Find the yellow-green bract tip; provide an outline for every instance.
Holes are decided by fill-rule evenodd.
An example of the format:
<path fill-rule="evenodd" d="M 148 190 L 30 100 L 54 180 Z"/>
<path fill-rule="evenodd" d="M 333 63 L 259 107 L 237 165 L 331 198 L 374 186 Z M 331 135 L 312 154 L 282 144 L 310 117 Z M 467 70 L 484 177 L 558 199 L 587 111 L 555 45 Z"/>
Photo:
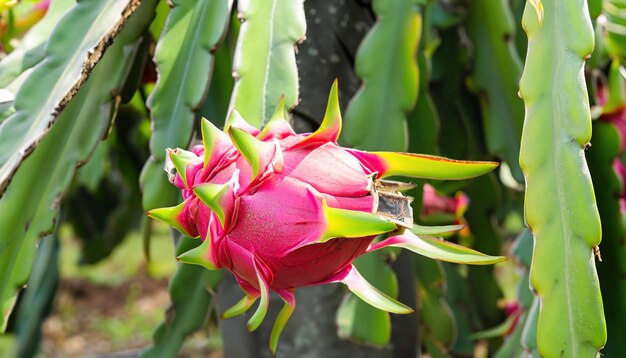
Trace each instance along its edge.
<path fill-rule="evenodd" d="M 370 155 L 378 157 L 385 165 L 385 172 L 379 173 L 381 178 L 395 175 L 418 178 L 441 180 L 457 180 L 473 178 L 490 172 L 500 165 L 496 162 L 455 160 L 442 157 L 427 155 L 406 153 L 386 152 L 371 152 Z"/>
<path fill-rule="evenodd" d="M 223 135 L 223 133 L 209 121 L 205 118 L 202 118 L 201 123 L 201 130 L 202 138 L 204 149 L 204 168 L 206 168 L 213 152 L 214 147 L 219 135 Z"/>
<path fill-rule="evenodd" d="M 147 215 L 152 218 L 161 221 L 174 228 L 186 236 L 192 236 L 183 228 L 178 219 L 184 208 L 185 202 L 182 203 L 173 207 L 156 208 L 147 212 Z"/>
<path fill-rule="evenodd" d="M 268 123 L 271 123 L 272 121 L 287 120 L 287 109 L 285 106 L 285 96 L 281 95 L 280 99 L 275 111 L 270 120 Z"/>
<path fill-rule="evenodd" d="M 329 95 L 328 102 L 324 118 L 320 126 L 317 130 L 306 137 L 300 142 L 301 144 L 314 141 L 336 142 L 340 134 L 342 126 L 342 121 L 338 96 L 338 83 L 336 79 L 333 84 Z"/>
<path fill-rule="evenodd" d="M 286 297 L 282 297 L 285 302 L 283 307 L 279 313 L 276 319 L 270 335 L 270 351 L 275 354 L 280 336 L 286 325 L 288 321 L 295 309 L 295 301 L 293 297 L 293 294 L 289 292 Z"/>
<path fill-rule="evenodd" d="M 224 127 L 224 132 L 228 132 L 229 131 L 231 127 L 246 128 L 254 128 L 252 125 L 247 122 L 239 112 L 235 109 L 233 109 L 228 117 Z"/>
<path fill-rule="evenodd" d="M 373 286 L 360 275 L 360 274 L 353 266 L 351 270 L 348 274 L 341 282 L 345 284 L 352 292 L 364 301 L 373 306 L 381 310 L 393 313 L 402 314 L 412 313 L 414 310 L 390 297 Z"/>
<path fill-rule="evenodd" d="M 240 153 L 241 153 L 251 166 L 253 171 L 253 177 L 255 177 L 259 174 L 261 162 L 260 156 L 264 153 L 263 143 L 250 134 L 242 130 L 235 127 L 231 127 L 228 132 L 233 142 Z"/>
<path fill-rule="evenodd" d="M 485 265 L 494 264 L 506 260 L 505 256 L 490 256 L 469 248 L 440 239 L 427 236 L 418 236 L 406 229 L 402 234 L 390 237 L 382 241 L 372 244 L 368 250 L 368 252 L 374 251 L 386 247 L 398 247 L 407 249 L 423 256 L 438 260 L 462 264 L 481 265 Z"/>
<path fill-rule="evenodd" d="M 208 183 L 197 185 L 193 188 L 193 191 L 196 196 L 216 214 L 219 220 L 223 227 L 225 227 L 225 212 L 220 203 L 221 200 L 226 193 L 227 193 L 230 186 L 230 182 L 223 184 L 216 184 Z"/>
<path fill-rule="evenodd" d="M 326 223 L 326 229 L 318 242 L 325 242 L 333 238 L 358 238 L 368 236 L 376 235 L 392 231 L 397 228 L 396 224 L 378 215 L 371 213 L 336 208 L 332 208 L 327 205 L 326 200 L 323 200 L 323 210 Z"/>
<path fill-rule="evenodd" d="M 285 99 L 282 95 L 274 113 L 269 121 L 258 135 L 257 138 L 261 140 L 265 140 L 268 136 L 272 135 L 276 136 L 277 135 L 284 136 L 293 135 L 294 133 L 290 123 L 289 117 L 288 110 L 285 106 Z"/>
<path fill-rule="evenodd" d="M 246 295 L 239 301 L 234 305 L 225 311 L 221 316 L 222 320 L 223 319 L 234 317 L 242 314 L 246 312 L 254 303 L 258 297 L 254 297 L 252 296 Z"/>
<path fill-rule="evenodd" d="M 247 327 L 250 332 L 254 331 L 259 327 L 263 320 L 267 312 L 269 303 L 269 287 L 266 281 L 261 275 L 258 270 L 255 263 L 255 268 L 257 271 L 257 277 L 260 289 L 260 294 L 261 298 L 257 309 L 253 315 L 247 323 Z"/>
<path fill-rule="evenodd" d="M 178 256 L 177 259 L 181 262 L 189 264 L 193 264 L 202 266 L 210 270 L 215 270 L 217 269 L 214 264 L 210 259 L 211 254 L 210 253 L 211 249 L 210 238 L 207 238 L 202 244 Z"/>

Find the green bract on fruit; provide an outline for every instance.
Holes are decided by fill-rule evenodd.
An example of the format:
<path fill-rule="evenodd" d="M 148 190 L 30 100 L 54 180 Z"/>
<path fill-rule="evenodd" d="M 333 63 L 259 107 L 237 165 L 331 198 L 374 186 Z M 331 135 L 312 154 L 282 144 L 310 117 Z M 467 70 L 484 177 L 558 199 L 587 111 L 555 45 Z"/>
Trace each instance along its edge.
<path fill-rule="evenodd" d="M 246 295 L 240 302 L 223 314 L 226 318 L 245 312 L 260 296 L 261 302 L 248 324 L 250 330 L 256 329 L 265 317 L 270 289 L 283 298 L 285 306 L 278 316 L 271 335 L 270 348 L 275 351 L 279 335 L 295 307 L 294 288 L 340 281 L 363 300 L 380 309 L 395 313 L 410 313 L 411 309 L 387 296 L 369 284 L 351 264 L 360 255 L 389 246 L 401 247 L 435 259 L 472 264 L 491 264 L 505 259 L 487 255 L 422 234 L 433 235 L 460 227 L 430 228 L 414 226 L 409 198 L 400 192 L 412 185 L 384 180 L 391 175 L 435 179 L 464 179 L 487 173 L 496 167 L 497 163 L 460 161 L 431 156 L 389 152 L 368 152 L 344 148 L 336 143 L 341 127 L 336 84 L 332 88 L 325 116 L 319 130 L 309 134 L 295 134 L 287 120 L 288 114 L 282 102 L 264 130 L 258 130 L 247 123 L 234 111 L 223 132 L 206 120 L 202 121 L 203 144 L 188 151 L 177 149 L 168 151 L 173 170 L 168 172 L 171 181 L 182 190 L 184 202 L 175 207 L 157 209 L 148 213 L 151 217 L 164 221 L 188 236 L 201 238 L 203 244 L 179 257 L 182 262 L 202 265 L 210 269 L 226 268 L 234 274 Z M 376 236 L 392 232 L 389 237 L 374 243 Z"/>

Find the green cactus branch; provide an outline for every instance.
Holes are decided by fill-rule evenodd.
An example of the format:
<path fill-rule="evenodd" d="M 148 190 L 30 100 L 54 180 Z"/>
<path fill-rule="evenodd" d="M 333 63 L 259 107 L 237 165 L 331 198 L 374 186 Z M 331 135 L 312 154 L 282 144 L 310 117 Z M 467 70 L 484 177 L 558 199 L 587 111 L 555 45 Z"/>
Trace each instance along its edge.
<path fill-rule="evenodd" d="M 196 113 L 208 91 L 214 59 L 213 54 L 224 36 L 229 20 L 232 1 L 210 0 L 193 1 L 175 1 L 155 50 L 155 60 L 159 76 L 156 84 L 148 100 L 148 105 L 151 110 L 153 132 L 150 145 L 152 155 L 160 162 L 164 162 L 166 148 L 185 147 L 189 143 Z"/>
<path fill-rule="evenodd" d="M 519 140 L 521 136 L 523 121 L 523 103 L 517 95 L 518 84 L 521 74 L 521 61 L 517 53 L 513 40 L 514 28 L 513 17 L 506 0 L 477 0 L 472 2 L 468 10 L 465 26 L 474 48 L 474 62 L 473 70 L 469 78 L 470 88 L 477 93 L 480 100 L 486 140 L 489 151 L 505 159 L 509 165 L 516 180 L 522 183 L 523 177 L 518 163 L 519 151 Z M 495 70 L 499 75 L 494 75 Z"/>
<path fill-rule="evenodd" d="M 155 61 L 157 65 L 158 79 L 147 103 L 151 110 L 152 122 L 152 134 L 150 145 L 152 157 L 146 164 L 145 173 L 160 173 L 165 163 L 166 148 L 188 147 L 197 114 L 207 94 L 211 80 L 214 61 L 214 54 L 225 34 L 229 20 L 232 1 L 210 0 L 194 1 L 174 1 L 155 51 Z M 167 200 L 175 197 L 161 194 L 172 190 L 167 181 L 160 175 L 151 174 L 142 176 L 142 186 L 147 194 L 144 198 L 144 209 L 149 210 L 159 206 L 175 204 Z"/>
<path fill-rule="evenodd" d="M 357 73 L 363 81 L 363 85 L 349 104 L 345 116 L 345 142 L 351 146 L 362 149 L 375 150 L 406 151 L 408 147 L 407 113 L 414 107 L 418 94 L 418 70 L 416 54 L 420 36 L 422 21 L 419 8 L 419 0 L 379 0 L 372 3 L 378 20 L 361 45 L 357 54 L 355 68 Z"/>
<path fill-rule="evenodd" d="M 265 1 L 241 1 L 238 5 L 238 18 L 242 23 L 238 37 L 233 66 L 233 75 L 235 82 L 229 109 L 235 109 L 254 126 L 259 128 L 269 121 L 276 108 L 279 98 L 284 95 L 286 108 L 293 108 L 299 102 L 299 87 L 294 46 L 304 40 L 306 25 L 303 0 L 269 0 Z"/>
<path fill-rule="evenodd" d="M 421 306 L 420 315 L 420 322 L 425 341 L 431 342 L 426 347 L 433 346 L 446 349 L 452 344 L 455 339 L 456 333 L 456 324 L 453 314 L 449 305 L 444 298 L 446 289 L 446 282 L 444 272 L 442 267 L 442 263 L 425 257 L 415 256 L 415 262 L 419 299 L 418 301 Z M 429 353 L 434 356 L 433 348 L 428 349 Z"/>
<path fill-rule="evenodd" d="M 591 54 L 594 42 L 593 31 L 587 8 L 581 2 L 544 1 L 536 0 L 527 2 L 523 18 L 523 25 L 529 41 L 526 63 L 520 84 L 520 93 L 525 103 L 526 113 L 521 145 L 520 163 L 526 177 L 525 218 L 534 235 L 535 243 L 531 272 L 531 280 L 541 302 L 537 331 L 539 354 L 548 357 L 594 357 L 606 341 L 607 334 L 593 252 L 601 237 L 600 221 L 584 152 L 591 135 L 591 125 L 589 103 L 583 72 L 585 58 Z"/>
<path fill-rule="evenodd" d="M 4 192 L 12 177 L 24 159 L 31 153 L 53 125 L 61 112 L 86 81 L 94 67 L 98 62 L 114 38 L 118 35 L 130 16 L 140 4 L 140 0 L 115 1 L 86 0 L 78 3 L 59 23 L 56 27 L 46 48 L 47 56 L 25 81 L 16 96 L 15 105 L 16 112 L 0 124 L 0 196 Z"/>
<path fill-rule="evenodd" d="M 147 28 L 154 14 L 155 1 L 143 1 L 115 42 L 108 50 L 83 87 L 59 117 L 58 123 L 54 125 L 32 154 L 17 171 L 13 180 L 0 200 L 0 252 L 0 305 L 0 327 L 3 331 L 17 290 L 27 281 L 35 254 L 36 242 L 42 235 L 51 231 L 58 214 L 58 208 L 78 165 L 88 159 L 107 130 L 116 109 L 114 94 L 119 93 L 141 43 L 142 34 Z"/>

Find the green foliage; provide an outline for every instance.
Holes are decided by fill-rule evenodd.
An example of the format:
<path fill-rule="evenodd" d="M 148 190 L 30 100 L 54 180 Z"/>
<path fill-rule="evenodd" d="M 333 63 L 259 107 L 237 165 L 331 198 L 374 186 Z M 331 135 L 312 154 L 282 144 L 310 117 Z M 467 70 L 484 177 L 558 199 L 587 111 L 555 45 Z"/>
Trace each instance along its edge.
<path fill-rule="evenodd" d="M 521 278 L 518 284 L 517 289 L 516 302 L 519 306 L 519 317 L 512 328 L 513 331 L 506 332 L 505 340 L 494 356 L 498 358 L 515 357 L 523 356 L 524 351 L 533 352 L 533 350 L 526 348 L 533 348 L 536 355 L 536 329 L 532 331 L 526 328 L 527 324 L 531 324 L 536 323 L 537 311 L 531 310 L 531 306 L 535 298 L 530 289 L 530 274 L 529 270 L 532 258 L 532 245 L 533 237 L 531 232 L 526 229 L 517 237 L 513 245 L 511 252 L 515 257 L 517 262 L 518 268 L 521 272 Z M 534 343 L 533 347 L 529 347 L 529 343 Z"/>
<path fill-rule="evenodd" d="M 176 356 L 182 345 L 186 336 L 199 329 L 208 317 L 212 299 L 212 295 L 209 290 L 213 291 L 219 281 L 221 275 L 221 271 L 209 271 L 199 266 L 182 264 L 172 279 L 169 289 L 173 304 L 167 309 L 165 321 L 154 332 L 154 345 L 142 353 L 140 357 L 165 357 Z M 199 240 L 182 237 L 177 248 L 177 256 L 197 246 Z"/>
<path fill-rule="evenodd" d="M 60 113 L 85 82 L 89 74 L 102 55 L 108 44 L 118 33 L 137 6 L 136 0 L 120 1 L 103 1 L 87 0 L 79 3 L 66 15 L 52 33 L 51 38 L 46 47 L 46 56 L 21 86 L 16 96 L 15 105 L 15 113 L 3 121 L 0 131 L 0 192 L 4 192 L 20 164 L 33 150 L 38 142 L 42 140 Z M 75 36 L 67 36 L 68 32 Z"/>
<path fill-rule="evenodd" d="M 237 41 L 237 46 L 233 61 L 233 75 L 235 81 L 230 108 L 239 111 L 243 117 L 253 125 L 259 128 L 268 122 L 275 110 L 279 98 L 284 95 L 286 108 L 293 108 L 298 102 L 299 92 L 298 75 L 294 50 L 294 46 L 304 39 L 306 24 L 302 0 L 269 0 L 267 1 L 244 1 L 238 3 L 238 20 L 242 21 Z"/>
<path fill-rule="evenodd" d="M 147 158 L 147 150 L 135 147 L 134 143 L 142 140 L 136 138 L 141 136 L 138 129 L 144 119 L 142 114 L 132 110 L 130 106 L 124 104 L 115 116 L 119 124 L 113 128 L 107 139 L 99 144 L 87 165 L 81 167 L 76 176 L 73 189 L 66 200 L 67 216 L 65 220 L 72 226 L 75 235 L 83 241 L 81 263 L 92 264 L 108 257 L 129 232 L 136 228 L 145 216 L 142 209 L 139 185 L 140 166 Z"/>
<path fill-rule="evenodd" d="M 93 71 L 89 79 L 68 106 L 47 135 L 39 144 L 36 151 L 28 157 L 14 175 L 13 180 L 0 200 L 0 211 L 7 214 L 0 215 L 0 268 L 0 307 L 3 314 L 0 318 L 0 327 L 5 328 L 6 319 L 18 288 L 22 286 L 28 279 L 37 241 L 41 235 L 51 231 L 54 224 L 60 202 L 71 181 L 77 165 L 87 160 L 99 142 L 106 133 L 115 109 L 115 100 L 112 94 L 120 89 L 133 61 L 133 55 L 139 46 L 143 34 L 153 16 L 155 2 L 144 2 L 135 15 L 131 17 L 115 43 L 107 50 L 107 54 Z M 25 92 L 24 96 L 37 94 Z M 9 122 L 3 122 L 3 128 Z M 119 58 L 124 60 L 121 64 Z"/>
<path fill-rule="evenodd" d="M 346 111 L 346 125 L 344 139 L 350 145 L 360 149 L 373 150 L 406 151 L 408 147 L 408 134 L 406 120 L 406 115 L 415 105 L 418 89 L 418 69 L 415 55 L 419 40 L 422 22 L 418 5 L 419 1 L 412 0 L 373 1 L 373 9 L 379 19 L 361 45 L 356 57 L 355 70 L 364 83 L 350 103 Z"/>
<path fill-rule="evenodd" d="M 34 265 L 28 283 L 29 289 L 21 300 L 20 307 L 16 317 L 16 324 L 17 350 L 14 354 L 18 357 L 31 357 L 35 355 L 39 346 L 42 334 L 41 327 L 44 320 L 51 310 L 59 279 L 59 269 L 58 264 L 60 247 L 57 228 L 52 235 L 46 236 L 38 248 Z"/>
<path fill-rule="evenodd" d="M 347 295 L 339 308 L 337 313 L 338 335 L 342 338 L 375 345 L 375 346 L 384 347 L 388 344 L 391 337 L 391 320 L 388 313 L 374 308 L 354 295 Z M 374 253 L 360 257 L 354 262 L 360 273 L 377 288 L 391 297 L 397 297 L 398 293 L 398 286 L 397 279 L 390 267 L 386 264 L 384 255 Z"/>
<path fill-rule="evenodd" d="M 564 356 L 569 357 L 594 356 L 605 343 L 607 335 L 593 249 L 600 242 L 601 234 L 600 219 L 595 203 L 593 188 L 583 151 L 591 136 L 591 122 L 588 98 L 582 73 L 585 59 L 593 50 L 593 30 L 587 9 L 571 3 L 547 0 L 527 3 L 522 23 L 530 40 L 525 69 L 520 82 L 520 92 L 527 108 L 521 146 L 520 163 L 527 181 L 525 209 L 525 218 L 535 237 L 535 245 L 531 273 L 531 281 L 541 302 L 537 325 L 538 349 L 542 356 Z"/>
<path fill-rule="evenodd" d="M 517 95 L 518 82 L 520 77 L 522 64 L 513 43 L 514 28 L 512 14 L 505 0 L 477 0 L 472 2 L 468 9 L 465 25 L 468 35 L 474 46 L 473 71 L 469 78 L 471 88 L 478 96 L 480 100 L 487 146 L 490 152 L 504 158 L 511 168 L 517 181 L 522 182 L 523 177 L 518 164 L 519 150 L 519 143 L 523 122 L 523 103 Z M 500 75 L 495 76 L 494 71 Z"/>
<path fill-rule="evenodd" d="M 427 347 L 428 352 L 437 357 L 437 352 L 445 351 L 454 341 L 456 337 L 456 323 L 450 307 L 444 297 L 446 289 L 446 282 L 443 269 L 439 262 L 422 257 L 416 256 L 416 273 L 418 285 L 419 302 L 421 306 L 420 326 L 422 327 L 423 337 Z"/>
<path fill-rule="evenodd" d="M 208 91 L 214 64 L 214 53 L 223 37 L 229 20 L 232 1 L 211 0 L 193 1 L 192 0 L 173 1 L 173 7 L 167 18 L 155 52 L 155 60 L 159 76 L 156 84 L 147 102 L 152 118 L 152 135 L 150 141 L 152 157 L 145 169 L 151 175 L 144 175 L 142 182 L 147 192 L 171 192 L 175 189 L 161 175 L 157 175 L 162 169 L 165 162 L 166 148 L 186 147 L 190 142 L 194 123 L 198 116 L 196 112 L 200 109 Z M 175 204 L 166 200 L 174 195 L 144 200 L 144 210 Z"/>
<path fill-rule="evenodd" d="M 465 215 L 471 232 L 469 240 L 473 241 L 473 247 L 481 252 L 493 255 L 501 253 L 502 237 L 501 230 L 496 223 L 496 211 L 503 203 L 503 193 L 494 175 L 489 175 L 477 179 L 468 186 L 466 191 L 470 198 L 481 198 L 481 200 L 475 200 L 471 203 Z M 503 320 L 504 316 L 502 311 L 497 305 L 502 296 L 501 289 L 493 278 L 493 266 L 467 268 L 471 288 L 475 293 L 471 296 L 480 298 L 472 303 L 480 318 L 482 328 L 490 327 Z"/>

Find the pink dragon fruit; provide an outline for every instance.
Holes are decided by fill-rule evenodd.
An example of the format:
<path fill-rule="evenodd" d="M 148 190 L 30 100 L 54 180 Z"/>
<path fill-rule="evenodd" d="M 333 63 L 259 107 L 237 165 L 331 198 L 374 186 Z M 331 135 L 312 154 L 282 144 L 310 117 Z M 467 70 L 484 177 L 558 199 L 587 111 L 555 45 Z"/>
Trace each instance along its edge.
<path fill-rule="evenodd" d="M 202 121 L 203 144 L 188 151 L 177 149 L 168 151 L 174 171 L 166 169 L 172 182 L 181 189 L 184 201 L 176 207 L 155 209 L 148 213 L 151 217 L 164 221 L 188 236 L 201 238 L 202 244 L 177 258 L 182 262 L 198 264 L 210 269 L 226 268 L 233 273 L 246 296 L 224 313 L 222 317 L 231 317 L 243 313 L 260 297 L 260 305 L 247 324 L 250 331 L 257 329 L 266 314 L 270 289 L 276 292 L 285 302 L 271 333 L 270 348 L 274 353 L 281 332 L 295 307 L 294 288 L 336 282 L 342 282 L 361 299 L 380 309 L 395 313 L 408 313 L 412 310 L 368 284 L 351 263 L 360 255 L 389 246 L 402 247 L 433 258 L 461 263 L 490 264 L 505 259 L 487 255 L 431 237 L 416 234 L 438 234 L 437 228 L 427 228 L 413 225 L 409 199 L 399 191 L 411 186 L 384 180 L 390 176 L 405 176 L 435 179 L 465 179 L 486 173 L 496 167 L 497 163 L 458 161 L 432 156 L 387 152 L 367 152 L 340 147 L 336 142 L 342 127 L 335 83 L 332 88 L 325 116 L 319 130 L 308 134 L 295 134 L 287 120 L 288 115 L 283 102 L 265 128 L 259 130 L 246 123 L 236 111 L 232 113 L 223 132 L 206 120 Z M 388 233 L 392 236 L 375 243 L 376 236 Z"/>

